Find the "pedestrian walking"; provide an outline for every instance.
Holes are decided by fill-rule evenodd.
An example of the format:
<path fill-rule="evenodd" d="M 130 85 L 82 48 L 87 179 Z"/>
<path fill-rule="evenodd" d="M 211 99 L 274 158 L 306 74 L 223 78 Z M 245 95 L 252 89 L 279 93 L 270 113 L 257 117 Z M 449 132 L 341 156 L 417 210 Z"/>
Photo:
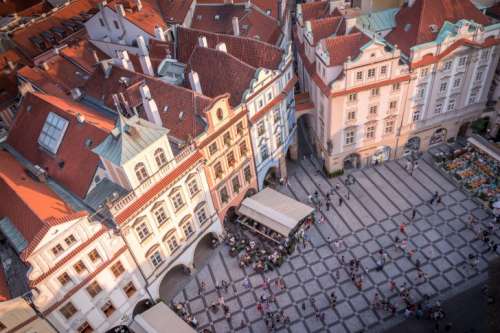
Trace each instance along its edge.
<path fill-rule="evenodd" d="M 337 269 L 336 272 L 336 279 L 337 281 L 340 280 L 340 269 Z"/>
<path fill-rule="evenodd" d="M 436 199 L 436 205 L 441 204 L 442 202 L 442 195 L 438 195 Z"/>
<path fill-rule="evenodd" d="M 399 228 L 400 232 L 404 235 L 406 235 L 405 225 L 403 223 L 401 224 L 400 224 Z"/>
<path fill-rule="evenodd" d="M 394 280 L 390 280 L 389 283 L 389 285 L 390 291 L 394 291 L 397 287 L 396 282 Z"/>
<path fill-rule="evenodd" d="M 343 254 L 341 257 L 341 261 L 340 259 L 342 265 L 346 264 L 345 263 L 345 258 Z"/>
<path fill-rule="evenodd" d="M 206 285 L 205 281 L 201 281 L 199 289 L 199 294 L 201 295 L 206 289 Z"/>
<path fill-rule="evenodd" d="M 351 192 L 347 191 L 347 200 L 351 199 L 350 198 L 350 193 Z"/>
<path fill-rule="evenodd" d="M 343 200 L 343 199 L 340 195 L 339 197 L 339 207 L 342 206 Z"/>
<path fill-rule="evenodd" d="M 414 220 L 416 215 L 416 209 L 415 206 L 412 210 L 412 214 L 411 217 L 412 215 L 411 219 Z"/>
<path fill-rule="evenodd" d="M 437 191 L 433 194 L 433 195 L 430 200 L 430 204 L 432 205 L 439 195 Z"/>
<path fill-rule="evenodd" d="M 316 301 L 314 297 L 311 297 L 310 300 L 311 306 L 314 307 L 315 307 L 315 303 Z"/>
<path fill-rule="evenodd" d="M 324 322 L 325 318 L 325 314 L 323 311 L 320 315 L 320 318 L 321 322 Z"/>
<path fill-rule="evenodd" d="M 326 210 L 329 211 L 330 209 L 330 203 L 329 199 L 327 199 L 326 204 Z"/>
<path fill-rule="evenodd" d="M 301 306 L 303 312 L 304 311 L 306 310 L 306 305 L 304 301 Z"/>
<path fill-rule="evenodd" d="M 246 289 L 250 289 L 251 288 L 251 284 L 249 278 L 247 277 L 245 277 L 242 284 L 243 284 L 243 285 Z"/>

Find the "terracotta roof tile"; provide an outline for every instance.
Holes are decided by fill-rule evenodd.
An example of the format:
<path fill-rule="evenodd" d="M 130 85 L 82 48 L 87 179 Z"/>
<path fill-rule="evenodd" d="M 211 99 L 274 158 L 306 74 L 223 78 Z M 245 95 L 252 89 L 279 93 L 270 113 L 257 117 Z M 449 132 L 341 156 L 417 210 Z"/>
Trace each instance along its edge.
<path fill-rule="evenodd" d="M 396 27 L 385 38 L 392 44 L 397 44 L 400 49 L 409 56 L 411 47 L 421 44 L 429 42 L 434 40 L 445 21 L 454 23 L 462 19 L 469 19 L 481 24 L 486 25 L 490 23 L 490 19 L 479 11 L 469 0 L 415 0 L 415 2 L 411 7 L 405 6 L 395 15 Z M 437 31 L 433 32 L 430 27 L 432 24 L 438 27 Z"/>
<path fill-rule="evenodd" d="M 169 0 L 142 0 L 141 2 L 143 7 L 141 10 L 137 10 L 136 3 L 135 1 L 119 0 L 113 0 L 108 3 L 107 6 L 114 11 L 116 11 L 116 4 L 123 4 L 126 14 L 126 19 L 154 37 L 155 33 L 154 29 L 157 26 L 165 27 L 167 25 L 162 16 L 162 12 L 160 7 L 160 3 L 165 2 L 172 2 Z M 174 0 L 174 2 L 180 2 L 180 0 Z"/>
<path fill-rule="evenodd" d="M 60 49 L 60 55 L 66 59 L 80 66 L 89 73 L 91 73 L 95 70 L 96 66 L 96 62 L 94 56 L 94 52 L 96 52 L 99 59 L 102 60 L 110 58 L 106 54 L 101 51 L 88 41 L 87 36 L 83 38 L 79 38 L 69 42 L 67 47 Z"/>
<path fill-rule="evenodd" d="M 194 29 L 179 27 L 177 30 L 177 56 L 179 61 L 186 63 L 194 49 L 198 44 L 198 37 L 205 36 L 209 48 L 215 48 L 217 44 L 222 42 L 226 44 L 228 52 L 237 58 L 253 67 L 257 68 L 261 67 L 271 69 L 278 69 L 280 63 L 282 59 L 283 52 L 280 48 L 264 42 L 245 37 L 239 37 L 228 35 L 212 33 Z"/>
<path fill-rule="evenodd" d="M 331 17 L 319 19 L 311 20 L 311 28 L 313 36 L 314 45 L 316 45 L 319 41 L 323 39 L 331 36 L 335 34 L 337 35 L 341 35 L 345 34 L 346 28 L 345 20 L 341 17 L 337 16 L 335 17 Z"/>
<path fill-rule="evenodd" d="M 230 104 L 234 107 L 241 103 L 244 91 L 249 88 L 251 81 L 254 77 L 257 69 L 243 62 L 230 54 L 225 52 L 203 47 L 196 47 L 191 56 L 188 62 L 188 70 L 191 69 L 197 72 L 199 76 L 203 93 L 208 96 L 213 98 L 226 93 L 230 93 Z M 220 78 L 220 73 L 225 73 L 223 81 Z"/>
<path fill-rule="evenodd" d="M 113 120 L 88 107 L 69 99 L 35 93 L 26 95 L 20 107 L 7 141 L 12 146 L 26 158 L 34 164 L 39 165 L 48 171 L 49 175 L 69 190 L 81 198 L 85 197 L 100 160 L 91 150 L 93 146 L 102 141 L 111 131 L 115 125 Z M 49 112 L 53 112 L 66 119 L 69 123 L 64 136 L 56 154 L 48 153 L 39 146 L 38 139 Z M 78 112 L 86 118 L 83 124 L 79 123 L 76 117 Z M 91 141 L 90 148 L 85 144 Z"/>
<path fill-rule="evenodd" d="M 279 19 L 279 0 L 252 0 L 252 5 L 254 5 L 261 9 L 266 15 L 269 11 L 269 15 L 274 18 Z M 197 0 L 197 4 L 223 4 L 227 2 L 226 0 Z M 235 0 L 234 3 L 243 4 L 247 2 L 247 0 Z"/>
<path fill-rule="evenodd" d="M 73 34 L 74 32 L 64 27 L 63 23 L 74 17 L 78 17 L 82 13 L 94 13 L 98 0 L 76 0 L 53 13 L 48 15 L 44 19 L 39 19 L 35 22 L 29 24 L 25 27 L 14 31 L 11 37 L 17 47 L 25 56 L 31 60 L 52 47 L 48 41 L 44 40 L 43 43 L 47 49 L 43 50 L 40 49 L 29 39 L 33 37 L 40 37 L 41 32 L 46 32 L 55 27 L 65 29 L 66 37 Z M 56 37 L 58 43 L 62 40 L 58 37 Z M 80 28 L 81 29 L 85 28 L 82 24 Z"/>
<path fill-rule="evenodd" d="M 276 45 L 282 35 L 280 26 L 277 20 L 264 14 L 259 10 L 253 7 L 247 10 L 243 5 L 237 4 L 225 4 L 221 5 L 200 5 L 196 6 L 191 26 L 192 28 L 211 32 L 232 35 L 234 34 L 232 23 L 232 17 L 239 17 L 240 36 L 254 38 L 271 44 Z"/>
<path fill-rule="evenodd" d="M 163 16 L 168 23 L 175 23 L 182 24 L 186 17 L 192 4 L 193 0 L 167 0 L 169 1 L 161 0 L 157 0 L 159 3 L 160 9 Z"/>
<path fill-rule="evenodd" d="M 301 4 L 302 10 L 302 14 L 303 22 L 314 19 L 318 19 L 333 16 L 337 16 L 340 14 L 337 9 L 330 13 L 329 6 L 329 1 L 315 1 Z"/>
<path fill-rule="evenodd" d="M 7 151 L 0 151 L 0 199 L 0 216 L 8 217 L 27 241 L 29 245 L 23 252 L 23 259 L 33 250 L 49 229 L 51 226 L 66 222 L 86 215 L 86 212 L 76 212 L 70 207 L 49 188 L 46 184 L 36 181 L 28 175 L 22 165 L 17 161 Z"/>
<path fill-rule="evenodd" d="M 210 104 L 211 99 L 185 88 L 169 84 L 157 78 L 150 77 L 136 72 L 129 71 L 117 66 L 113 66 L 109 78 L 106 79 L 102 70 L 96 70 L 87 83 L 84 89 L 87 94 L 101 101 L 110 107 L 113 107 L 112 94 L 122 92 L 127 99 L 130 105 L 134 107 L 142 104 L 142 99 L 140 93 L 139 88 L 143 83 L 147 84 L 159 110 L 164 127 L 170 130 L 170 135 L 182 140 L 186 140 L 190 137 L 194 138 L 199 134 L 204 131 L 204 124 L 199 118 L 203 113 L 202 111 Z M 119 81 L 122 77 L 128 78 L 131 83 L 127 86 L 122 85 Z M 184 117 L 179 121 L 179 117 L 182 111 Z M 140 115 L 145 118 L 143 114 Z"/>
<path fill-rule="evenodd" d="M 16 0 L 4 0 L 0 5 L 0 16 L 6 16 L 12 14 L 21 12 L 28 9 L 33 6 L 35 6 L 45 1 L 40 0 L 26 0 L 22 1 Z"/>
<path fill-rule="evenodd" d="M 352 34 L 347 35 L 332 37 L 328 38 L 321 41 L 330 54 L 330 66 L 342 65 L 349 57 L 353 58 L 357 57 L 360 53 L 360 48 L 371 40 L 364 34 L 360 32 Z"/>

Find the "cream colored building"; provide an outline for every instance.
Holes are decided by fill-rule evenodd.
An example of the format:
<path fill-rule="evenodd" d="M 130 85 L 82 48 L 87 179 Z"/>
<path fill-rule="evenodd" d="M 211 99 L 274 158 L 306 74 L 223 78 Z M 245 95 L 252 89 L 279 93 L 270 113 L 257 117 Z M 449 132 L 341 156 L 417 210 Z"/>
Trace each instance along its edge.
<path fill-rule="evenodd" d="M 56 332 L 47 321 L 37 316 L 36 313 L 26 300 L 21 297 L 7 300 L 0 302 L 0 327 L 2 331 L 9 332 L 30 333 L 35 332 L 54 333 Z M 29 322 L 24 325 L 25 322 Z"/>

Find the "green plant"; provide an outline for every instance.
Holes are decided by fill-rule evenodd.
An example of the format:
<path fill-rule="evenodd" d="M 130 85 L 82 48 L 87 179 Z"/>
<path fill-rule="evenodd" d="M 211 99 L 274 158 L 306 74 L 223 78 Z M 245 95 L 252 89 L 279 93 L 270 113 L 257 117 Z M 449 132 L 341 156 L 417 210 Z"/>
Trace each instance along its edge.
<path fill-rule="evenodd" d="M 344 170 L 342 169 L 335 170 L 331 172 L 328 172 L 325 168 L 325 172 L 328 178 L 332 178 L 340 176 L 344 174 Z"/>

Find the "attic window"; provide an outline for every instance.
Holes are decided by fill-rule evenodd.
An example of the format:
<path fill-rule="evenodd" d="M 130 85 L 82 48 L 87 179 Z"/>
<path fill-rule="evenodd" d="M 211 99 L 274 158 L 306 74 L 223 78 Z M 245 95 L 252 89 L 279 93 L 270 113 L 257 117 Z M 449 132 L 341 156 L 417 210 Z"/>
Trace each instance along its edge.
<path fill-rule="evenodd" d="M 266 10 L 266 14 L 269 15 L 271 15 L 271 10 Z"/>
<path fill-rule="evenodd" d="M 38 139 L 38 143 L 44 148 L 55 155 L 61 142 L 68 125 L 68 121 L 67 120 L 52 112 L 51 111 L 48 115 Z"/>
<path fill-rule="evenodd" d="M 214 20 L 218 21 L 219 19 L 220 21 L 220 15 L 215 15 L 214 18 Z"/>
<path fill-rule="evenodd" d="M 92 145 L 93 144 L 92 139 L 88 138 L 85 140 L 85 146 L 88 148 L 90 148 Z"/>
<path fill-rule="evenodd" d="M 411 23 L 410 25 L 409 23 L 405 25 L 404 30 L 406 32 L 410 31 L 411 27 Z"/>
<path fill-rule="evenodd" d="M 163 109 L 163 112 L 167 112 L 169 108 L 168 105 L 165 105 Z"/>
<path fill-rule="evenodd" d="M 437 33 L 438 31 L 438 26 L 434 24 L 430 24 L 432 25 L 429 25 L 429 29 L 430 29 L 432 33 Z"/>
<path fill-rule="evenodd" d="M 26 112 L 31 112 L 32 108 L 31 104 L 30 106 L 29 104 L 26 109 L 28 111 Z"/>
<path fill-rule="evenodd" d="M 184 112 L 180 112 L 179 117 L 179 121 L 182 121 L 184 117 Z"/>

